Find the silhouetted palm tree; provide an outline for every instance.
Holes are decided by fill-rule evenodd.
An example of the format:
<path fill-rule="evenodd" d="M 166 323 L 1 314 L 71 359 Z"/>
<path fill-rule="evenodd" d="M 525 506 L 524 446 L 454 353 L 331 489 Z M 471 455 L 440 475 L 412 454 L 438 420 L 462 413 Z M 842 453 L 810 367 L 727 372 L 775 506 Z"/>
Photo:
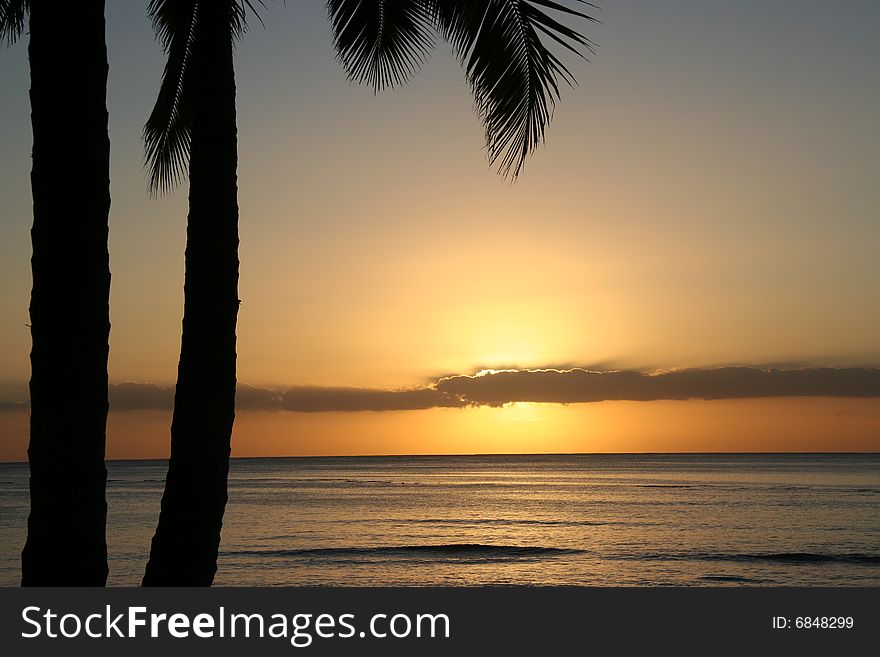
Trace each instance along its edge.
<path fill-rule="evenodd" d="M 215 573 L 222 519 L 227 499 L 226 481 L 234 416 L 238 263 L 237 143 L 233 41 L 244 28 L 244 6 L 236 0 L 153 0 L 149 7 L 157 33 L 169 55 L 158 100 L 144 131 L 154 190 L 174 182 L 185 169 L 188 154 L 190 187 L 185 260 L 184 307 L 181 348 L 171 433 L 171 455 L 159 519 L 143 581 L 144 585 L 210 585 Z"/>
<path fill-rule="evenodd" d="M 31 404 L 29 456 L 31 505 L 26 543 L 22 553 L 22 585 L 105 585 L 107 576 L 105 435 L 108 406 L 107 376 L 110 277 L 108 248 L 109 182 L 109 145 L 106 94 L 108 67 L 105 41 L 104 0 L 61 2 L 54 0 L 0 0 L 0 37 L 13 42 L 28 24 L 33 142 L 32 183 L 34 221 L 31 234 L 33 286 L 30 307 L 32 341 L 30 394 Z"/>
<path fill-rule="evenodd" d="M 244 31 L 248 0 L 152 0 L 149 11 L 168 58 L 157 103 L 145 128 L 145 143 L 153 191 L 165 191 L 179 181 L 189 168 L 190 183 L 186 257 L 183 335 L 173 418 L 171 456 L 159 521 L 143 583 L 147 585 L 210 585 L 214 578 L 227 493 L 228 462 L 234 415 L 238 262 L 235 95 L 232 43 Z M 498 164 L 502 174 L 516 176 L 528 154 L 541 142 L 561 80 L 573 82 L 568 69 L 542 42 L 541 34 L 575 53 L 591 45 L 582 35 L 551 17 L 546 11 L 587 19 L 585 14 L 548 0 L 332 0 L 327 2 L 338 56 L 352 78 L 370 84 L 377 90 L 404 82 L 415 72 L 433 44 L 436 32 L 449 41 L 463 62 L 485 128 L 490 160 Z"/>

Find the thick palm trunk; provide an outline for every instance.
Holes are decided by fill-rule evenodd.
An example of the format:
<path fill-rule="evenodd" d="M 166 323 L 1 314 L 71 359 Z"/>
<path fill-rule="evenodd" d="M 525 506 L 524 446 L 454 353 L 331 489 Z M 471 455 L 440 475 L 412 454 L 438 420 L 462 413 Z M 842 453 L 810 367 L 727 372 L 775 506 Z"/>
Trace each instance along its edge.
<path fill-rule="evenodd" d="M 27 539 L 22 554 L 22 585 L 104 585 L 107 579 L 105 434 L 108 407 L 107 376 L 110 277 L 108 248 L 109 180 L 109 145 L 106 100 L 107 65 L 103 0 L 68 2 L 30 0 L 29 48 L 33 142 L 32 187 L 33 196 L 32 261 L 33 284 L 30 311 L 32 340 L 31 415 L 29 449 L 31 506 Z"/>
<path fill-rule="evenodd" d="M 183 333 L 171 433 L 171 455 L 159 520 L 143 582 L 144 586 L 206 586 L 212 583 L 216 570 L 221 528 L 226 501 L 230 445 L 234 417 L 238 264 L 237 141 L 232 36 L 223 3 L 203 3 L 200 7 L 195 104 L 191 145 L 189 210 L 185 269 Z"/>

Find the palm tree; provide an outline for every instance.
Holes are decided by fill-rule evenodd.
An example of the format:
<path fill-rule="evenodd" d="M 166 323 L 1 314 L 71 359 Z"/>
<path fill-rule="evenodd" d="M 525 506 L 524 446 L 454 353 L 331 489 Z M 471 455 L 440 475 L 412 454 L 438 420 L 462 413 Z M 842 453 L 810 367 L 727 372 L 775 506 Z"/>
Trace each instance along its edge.
<path fill-rule="evenodd" d="M 104 0 L 65 2 L 42 0 L 0 0 L 0 38 L 13 42 L 28 23 L 33 143 L 32 184 L 34 219 L 31 235 L 33 283 L 30 310 L 32 340 L 30 393 L 31 405 L 29 456 L 31 505 L 27 539 L 22 554 L 22 585 L 105 585 L 107 576 L 105 435 L 108 406 L 107 376 L 110 278 L 108 249 L 109 181 L 109 145 L 106 94 L 108 67 L 105 41 Z"/>
<path fill-rule="evenodd" d="M 189 171 L 189 212 L 187 234 L 183 333 L 172 427 L 171 455 L 159 520 L 143 585 L 211 585 L 215 574 L 227 491 L 228 462 L 234 415 L 238 262 L 235 95 L 233 43 L 244 32 L 246 12 L 254 9 L 247 0 L 151 0 L 150 11 L 158 36 L 169 57 L 157 101 L 144 132 L 152 191 L 167 192 Z M 546 12 L 589 20 L 588 15 L 549 0 L 331 0 L 327 2 L 338 57 L 352 79 L 372 85 L 376 91 L 406 82 L 427 55 L 437 33 L 450 42 L 463 63 L 485 128 L 490 161 L 498 164 L 501 173 L 516 178 L 526 157 L 540 144 L 562 81 L 573 82 L 570 72 L 542 40 L 542 35 L 576 54 L 591 48 L 588 40 Z"/>
<path fill-rule="evenodd" d="M 156 105 L 145 128 L 145 144 L 152 167 L 151 188 L 160 190 L 175 182 L 185 169 L 185 156 L 189 155 L 190 194 L 185 258 L 184 309 L 181 349 L 171 431 L 171 454 L 159 519 L 143 581 L 144 585 L 211 585 L 215 573 L 221 526 L 227 498 L 227 478 L 231 435 L 234 417 L 238 264 L 237 146 L 233 41 L 244 29 L 244 5 L 234 0 L 153 0 L 148 8 L 158 35 L 169 55 Z"/>

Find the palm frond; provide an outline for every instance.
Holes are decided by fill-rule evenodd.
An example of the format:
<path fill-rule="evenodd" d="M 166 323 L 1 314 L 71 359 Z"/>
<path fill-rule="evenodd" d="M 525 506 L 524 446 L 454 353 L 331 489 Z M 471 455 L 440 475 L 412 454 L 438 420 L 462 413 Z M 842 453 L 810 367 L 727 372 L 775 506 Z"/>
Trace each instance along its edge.
<path fill-rule="evenodd" d="M 192 63 L 198 32 L 198 0 L 151 0 L 148 10 L 157 38 L 168 55 L 157 99 L 143 132 L 146 164 L 149 172 L 149 186 L 151 193 L 167 193 L 187 175 L 192 124 L 191 98 L 192 94 Z"/>
<path fill-rule="evenodd" d="M 263 24 L 262 18 L 251 0 L 231 0 L 229 8 L 230 13 L 229 19 L 232 30 L 233 38 L 238 39 L 242 37 L 247 30 L 247 16 L 248 10 Z M 265 0 L 255 0 L 262 8 L 266 8 Z"/>
<path fill-rule="evenodd" d="M 198 39 L 200 26 L 199 19 L 199 0 L 151 0 L 148 9 L 156 36 L 168 56 L 156 101 L 143 131 L 146 164 L 149 176 L 149 188 L 152 194 L 168 193 L 187 176 L 193 120 L 193 108 L 194 84 L 197 74 Z M 247 15 L 248 9 L 260 18 L 251 0 L 225 0 L 226 24 L 235 39 L 241 37 L 247 29 Z M 264 0 L 255 0 L 260 5 L 265 7 Z M 210 3 L 224 0 L 205 0 Z"/>
<path fill-rule="evenodd" d="M 442 34 L 452 45 L 463 64 L 474 95 L 477 110 L 484 123 L 490 163 L 497 163 L 501 174 L 516 179 L 526 158 L 544 140 L 544 133 L 559 95 L 560 79 L 572 86 L 574 79 L 568 68 L 542 41 L 541 34 L 582 58 L 585 52 L 593 52 L 592 43 L 577 31 L 553 18 L 547 10 L 566 16 L 591 21 L 596 20 L 582 12 L 551 0 L 425 0 L 432 8 L 434 18 Z"/>
<path fill-rule="evenodd" d="M 327 4 L 333 31 L 334 43 L 338 57 L 351 79 L 369 84 L 377 91 L 404 83 L 420 68 L 427 54 L 434 44 L 433 27 L 427 5 L 423 0 L 328 0 Z"/>
<path fill-rule="evenodd" d="M 8 45 L 14 44 L 19 36 L 23 33 L 25 25 L 26 16 L 29 9 L 29 0 L 0 0 L 0 41 L 6 41 Z"/>

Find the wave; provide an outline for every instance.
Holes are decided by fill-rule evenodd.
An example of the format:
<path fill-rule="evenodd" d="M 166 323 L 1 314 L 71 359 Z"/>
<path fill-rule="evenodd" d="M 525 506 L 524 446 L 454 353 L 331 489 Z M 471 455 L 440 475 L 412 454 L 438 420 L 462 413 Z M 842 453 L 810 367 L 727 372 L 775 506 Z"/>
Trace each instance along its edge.
<path fill-rule="evenodd" d="M 699 553 L 687 554 L 683 553 L 663 554 L 659 553 L 649 554 L 615 555 L 607 558 L 625 560 L 680 561 L 761 562 L 795 564 L 828 564 L 832 563 L 849 564 L 880 564 L 880 555 L 857 553 L 822 553 L 800 552 L 785 552 L 783 553 Z"/>
<path fill-rule="evenodd" d="M 739 583 L 752 584 L 769 583 L 775 580 L 771 580 L 758 578 L 751 578 L 742 576 L 728 575 L 722 575 L 707 575 L 699 577 L 700 580 L 716 582 L 722 582 Z"/>
<path fill-rule="evenodd" d="M 857 553 L 841 553 L 837 554 L 821 553 L 794 552 L 788 553 L 748 554 L 732 555 L 736 560 L 747 561 L 763 561 L 797 563 L 824 563 L 828 562 L 849 563 L 880 564 L 880 555 L 876 555 Z"/>
<path fill-rule="evenodd" d="M 472 543 L 455 543 L 451 544 L 386 546 L 370 547 L 340 547 L 275 550 L 271 549 L 257 550 L 223 551 L 224 556 L 291 558 L 324 558 L 361 561 L 376 558 L 386 560 L 419 558 L 438 559 L 462 559 L 486 561 L 550 557 L 581 553 L 581 550 L 539 546 L 496 545 Z"/>
<path fill-rule="evenodd" d="M 458 525 L 491 525 L 508 526 L 525 525 L 548 526 L 564 526 L 568 527 L 585 526 L 630 525 L 643 523 L 616 521 L 562 520 L 519 519 L 462 518 L 421 518 L 417 519 L 402 519 L 401 522 L 409 524 Z"/>
<path fill-rule="evenodd" d="M 279 487 L 286 488 L 318 486 L 323 486 L 327 484 L 336 485 L 342 484 L 371 486 L 380 485 L 417 485 L 410 482 L 382 479 L 349 478 L 339 477 L 307 477 L 303 478 L 285 477 L 270 477 L 230 476 L 229 483 L 238 487 L 247 487 L 270 488 Z"/>

